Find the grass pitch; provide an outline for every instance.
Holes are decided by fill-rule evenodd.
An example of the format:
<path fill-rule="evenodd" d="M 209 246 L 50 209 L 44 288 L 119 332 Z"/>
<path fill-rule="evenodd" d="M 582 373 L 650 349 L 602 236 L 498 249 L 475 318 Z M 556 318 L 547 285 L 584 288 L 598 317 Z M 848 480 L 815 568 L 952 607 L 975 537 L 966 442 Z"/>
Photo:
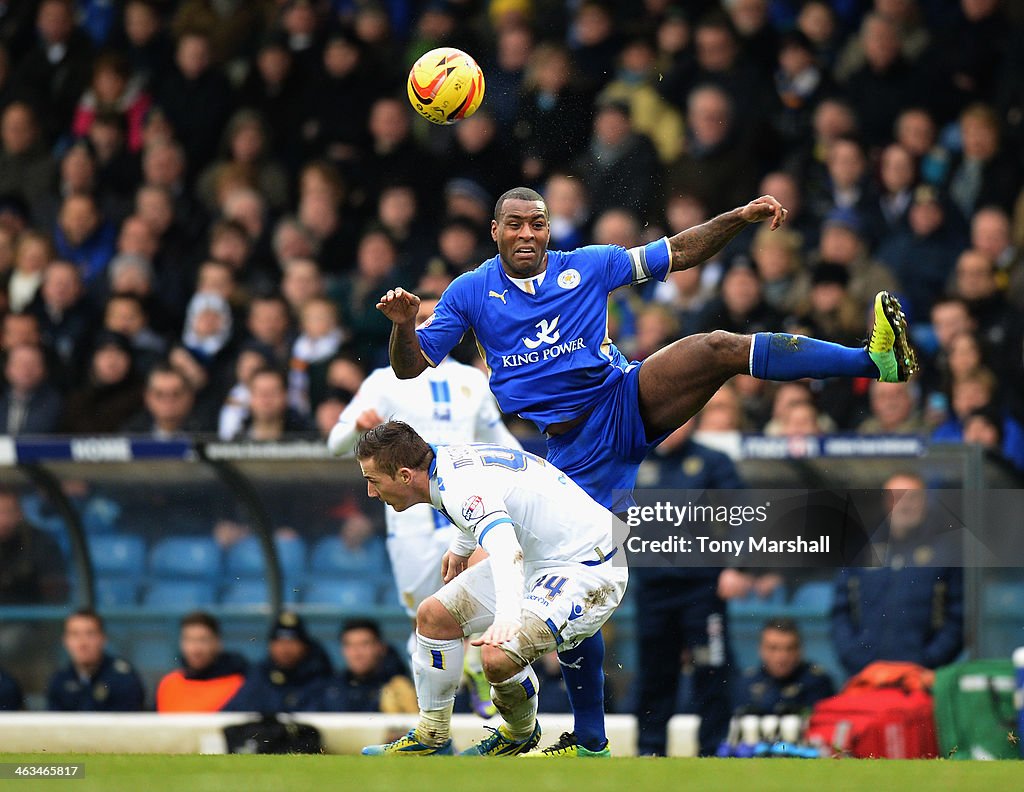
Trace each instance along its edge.
<path fill-rule="evenodd" d="M 0 754 L 0 763 L 83 763 L 86 775 L 81 779 L 34 779 L 0 780 L 0 790 L 54 790 L 66 792 L 260 792 L 354 790 L 361 792 L 403 792 L 407 790 L 513 792 L 562 792 L 570 787 L 592 792 L 643 792 L 666 789 L 711 792 L 758 792 L 806 790 L 817 792 L 920 790 L 939 792 L 1021 790 L 1024 786 L 1024 767 L 1015 762 L 856 760 L 792 760 L 642 759 L 580 760 L 436 758 L 381 758 L 337 756 L 195 756 L 67 754 Z"/>

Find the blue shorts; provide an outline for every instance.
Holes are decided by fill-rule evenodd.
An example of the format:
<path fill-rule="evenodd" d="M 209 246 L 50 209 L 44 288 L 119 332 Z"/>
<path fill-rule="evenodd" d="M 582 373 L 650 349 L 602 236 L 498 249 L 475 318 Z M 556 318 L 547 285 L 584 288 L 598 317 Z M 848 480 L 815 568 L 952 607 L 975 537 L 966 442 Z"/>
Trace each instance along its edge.
<path fill-rule="evenodd" d="M 631 364 L 628 368 L 610 376 L 604 385 L 605 393 L 586 419 L 567 433 L 547 439 L 547 459 L 565 473 L 598 502 L 617 514 L 633 503 L 632 494 L 640 464 L 652 448 L 661 442 L 668 432 L 649 441 L 640 412 L 639 397 L 639 372 L 642 364 Z"/>

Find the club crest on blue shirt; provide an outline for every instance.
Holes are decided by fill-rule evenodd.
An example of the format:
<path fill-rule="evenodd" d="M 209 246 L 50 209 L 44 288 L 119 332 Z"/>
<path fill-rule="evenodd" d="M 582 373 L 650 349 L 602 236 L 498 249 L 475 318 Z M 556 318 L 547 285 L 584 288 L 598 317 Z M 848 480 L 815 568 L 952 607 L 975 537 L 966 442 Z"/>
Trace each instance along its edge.
<path fill-rule="evenodd" d="M 472 521 L 478 519 L 484 515 L 484 507 L 482 497 L 475 495 L 468 498 L 463 502 L 461 511 L 463 516 L 466 521 Z"/>
<path fill-rule="evenodd" d="M 560 287 L 567 290 L 573 289 L 579 285 L 581 281 L 580 273 L 573 267 L 562 272 L 557 278 L 557 282 Z"/>

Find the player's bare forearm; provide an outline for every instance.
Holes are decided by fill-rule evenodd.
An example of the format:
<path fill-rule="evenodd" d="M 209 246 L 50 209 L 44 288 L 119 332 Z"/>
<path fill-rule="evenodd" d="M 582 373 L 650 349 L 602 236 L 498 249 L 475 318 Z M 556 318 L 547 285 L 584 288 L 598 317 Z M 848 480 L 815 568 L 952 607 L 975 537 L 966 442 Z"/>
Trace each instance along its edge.
<path fill-rule="evenodd" d="M 719 215 L 704 223 L 681 232 L 668 239 L 671 252 L 671 271 L 685 270 L 698 265 L 717 253 L 749 223 L 742 217 L 740 208 Z"/>
<path fill-rule="evenodd" d="M 428 367 L 428 363 L 424 357 L 415 330 L 415 324 L 410 323 L 395 323 L 392 328 L 389 351 L 391 365 L 398 379 L 410 379 L 416 377 Z"/>
<path fill-rule="evenodd" d="M 771 219 L 770 230 L 777 230 L 785 221 L 789 212 L 772 195 L 763 195 L 744 206 L 722 214 L 702 224 L 681 232 L 669 238 L 672 271 L 686 270 L 705 261 L 719 251 L 749 224 Z"/>

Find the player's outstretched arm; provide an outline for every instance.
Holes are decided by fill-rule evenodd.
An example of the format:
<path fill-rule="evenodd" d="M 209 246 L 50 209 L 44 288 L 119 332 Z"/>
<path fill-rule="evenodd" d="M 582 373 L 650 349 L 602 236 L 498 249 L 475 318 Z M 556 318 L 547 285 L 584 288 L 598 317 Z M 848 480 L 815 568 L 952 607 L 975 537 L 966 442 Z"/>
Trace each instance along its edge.
<path fill-rule="evenodd" d="M 393 323 L 389 351 L 392 368 L 400 379 L 411 379 L 423 372 L 428 366 L 415 331 L 415 321 L 420 302 L 419 297 L 400 288 L 396 288 L 387 292 L 377 304 L 377 308 Z"/>
<path fill-rule="evenodd" d="M 668 239 L 672 258 L 671 271 L 685 270 L 700 264 L 719 251 L 749 224 L 771 219 L 771 230 L 775 230 L 785 222 L 788 211 L 772 195 L 764 195 L 743 206 L 717 216 L 704 223 L 681 232 Z"/>

